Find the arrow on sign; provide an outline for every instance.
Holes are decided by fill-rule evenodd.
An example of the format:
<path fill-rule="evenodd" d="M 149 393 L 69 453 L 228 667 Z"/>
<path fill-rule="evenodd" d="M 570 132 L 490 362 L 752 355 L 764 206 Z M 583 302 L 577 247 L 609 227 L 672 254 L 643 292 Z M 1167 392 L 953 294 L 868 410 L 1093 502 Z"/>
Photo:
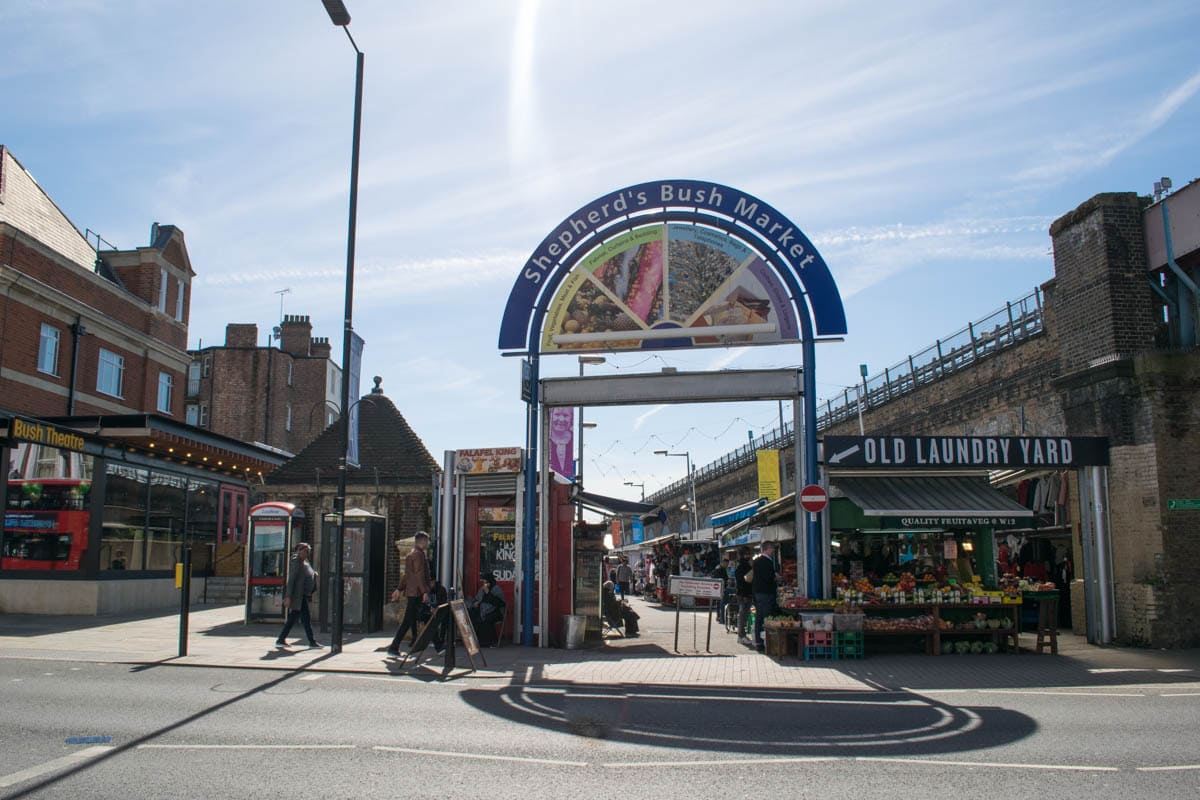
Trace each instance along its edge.
<path fill-rule="evenodd" d="M 843 459 L 860 451 L 860 446 L 856 444 L 849 448 L 835 454 L 827 460 L 827 463 L 832 464 L 838 464 Z"/>

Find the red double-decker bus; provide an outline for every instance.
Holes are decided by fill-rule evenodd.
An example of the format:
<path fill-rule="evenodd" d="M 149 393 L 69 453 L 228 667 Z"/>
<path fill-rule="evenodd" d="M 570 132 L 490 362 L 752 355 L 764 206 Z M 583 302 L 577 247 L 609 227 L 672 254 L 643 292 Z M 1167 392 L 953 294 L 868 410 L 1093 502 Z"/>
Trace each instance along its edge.
<path fill-rule="evenodd" d="M 48 478 L 44 479 L 13 479 L 8 482 L 0 556 L 0 568 L 7 570 L 78 570 L 87 547 L 90 516 L 87 505 L 92 482 L 79 479 Z"/>

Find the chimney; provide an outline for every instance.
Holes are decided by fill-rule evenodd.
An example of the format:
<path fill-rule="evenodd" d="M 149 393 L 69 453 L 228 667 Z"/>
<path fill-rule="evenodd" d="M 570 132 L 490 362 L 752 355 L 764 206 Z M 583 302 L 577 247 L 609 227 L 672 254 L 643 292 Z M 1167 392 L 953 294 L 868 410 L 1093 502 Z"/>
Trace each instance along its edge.
<path fill-rule="evenodd" d="M 257 325 L 253 323 L 227 323 L 225 347 L 244 347 L 253 348 L 258 346 L 257 335 Z"/>
<path fill-rule="evenodd" d="M 281 338 L 280 349 L 293 356 L 305 357 L 309 355 L 312 328 L 309 316 L 305 315 L 285 315 L 281 327 Z"/>
<path fill-rule="evenodd" d="M 328 337 L 315 337 L 311 340 L 310 351 L 310 355 L 317 358 L 325 358 L 327 359 L 331 357 L 331 346 Z"/>

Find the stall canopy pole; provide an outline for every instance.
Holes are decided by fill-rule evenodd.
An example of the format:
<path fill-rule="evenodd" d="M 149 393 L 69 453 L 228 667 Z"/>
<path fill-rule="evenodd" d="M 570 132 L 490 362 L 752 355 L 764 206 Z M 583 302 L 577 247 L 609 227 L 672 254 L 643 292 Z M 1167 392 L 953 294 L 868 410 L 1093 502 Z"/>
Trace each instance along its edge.
<path fill-rule="evenodd" d="M 797 568 L 797 591 L 799 596 L 810 596 L 808 581 L 809 577 L 808 562 L 806 514 L 800 503 L 800 488 L 804 485 L 803 474 L 803 428 L 801 412 L 800 398 L 793 402 L 793 428 L 794 432 L 793 461 L 795 479 L 794 506 L 794 522 Z"/>
<path fill-rule="evenodd" d="M 801 510 L 799 504 L 800 486 L 816 483 L 818 479 L 817 446 L 816 387 L 815 378 L 815 345 L 811 321 L 806 313 L 801 319 L 804 339 L 802 344 L 803 362 L 803 385 L 802 396 L 804 416 L 804 483 L 797 482 L 796 498 L 798 521 Z M 815 599 L 822 597 L 824 581 L 828 576 L 822 574 L 821 518 L 825 512 L 807 515 L 806 536 L 807 574 L 806 596 Z M 799 449 L 800 436 L 795 436 L 796 445 Z"/>

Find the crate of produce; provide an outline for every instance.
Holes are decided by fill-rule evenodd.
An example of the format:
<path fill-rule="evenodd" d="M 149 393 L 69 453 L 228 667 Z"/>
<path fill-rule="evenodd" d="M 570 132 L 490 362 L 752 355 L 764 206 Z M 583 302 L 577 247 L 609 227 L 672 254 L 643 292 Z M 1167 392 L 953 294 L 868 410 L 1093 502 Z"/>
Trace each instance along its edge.
<path fill-rule="evenodd" d="M 803 632 L 803 646 L 810 647 L 826 647 L 834 645 L 834 633 L 831 631 L 806 631 Z"/>
<path fill-rule="evenodd" d="M 834 628 L 834 615 L 831 613 L 801 613 L 802 628 L 806 631 L 832 631 Z"/>
<path fill-rule="evenodd" d="M 787 648 L 788 636 L 786 632 L 780 629 L 769 629 L 765 631 L 765 652 L 768 656 L 777 657 L 782 657 L 787 655 Z"/>
<path fill-rule="evenodd" d="M 831 646 L 825 647 L 810 647 L 806 646 L 802 648 L 803 660 L 807 661 L 826 660 L 833 660 L 835 657 L 835 648 Z"/>
<path fill-rule="evenodd" d="M 835 613 L 833 616 L 833 626 L 835 631 L 853 631 L 862 632 L 864 625 L 864 613 L 855 613 L 841 614 Z"/>

